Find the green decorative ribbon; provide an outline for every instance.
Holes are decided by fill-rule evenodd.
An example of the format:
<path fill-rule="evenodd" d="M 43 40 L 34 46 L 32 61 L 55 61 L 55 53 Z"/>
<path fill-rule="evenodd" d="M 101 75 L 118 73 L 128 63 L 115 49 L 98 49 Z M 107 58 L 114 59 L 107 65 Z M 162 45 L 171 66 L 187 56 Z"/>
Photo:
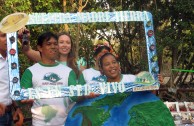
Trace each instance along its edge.
<path fill-rule="evenodd" d="M 194 70 L 190 70 L 178 69 L 170 69 L 173 71 L 186 72 L 194 72 Z"/>

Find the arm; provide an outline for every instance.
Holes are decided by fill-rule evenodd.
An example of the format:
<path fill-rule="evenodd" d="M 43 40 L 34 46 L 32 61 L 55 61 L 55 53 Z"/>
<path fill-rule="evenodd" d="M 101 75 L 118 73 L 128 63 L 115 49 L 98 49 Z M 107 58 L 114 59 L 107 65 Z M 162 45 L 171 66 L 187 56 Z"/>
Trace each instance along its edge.
<path fill-rule="evenodd" d="M 21 88 L 27 89 L 28 88 L 32 88 L 33 87 L 32 80 L 32 74 L 30 70 L 28 69 L 26 69 L 21 79 L 21 84 L 20 82 Z M 26 100 L 22 100 L 21 103 L 31 103 L 32 104 L 34 100 L 30 99 Z"/>
<path fill-rule="evenodd" d="M 160 85 L 164 85 L 164 83 L 163 76 L 160 74 L 158 74 L 158 78 Z M 153 90 L 152 93 L 156 95 L 157 94 L 157 90 Z"/>
<path fill-rule="evenodd" d="M 74 87 L 77 83 L 76 82 L 76 75 L 74 71 L 72 69 L 71 71 L 68 78 L 68 86 L 69 86 L 73 85 Z M 70 100 L 74 101 L 74 102 L 78 101 L 79 98 L 75 96 L 71 97 L 70 96 Z"/>
<path fill-rule="evenodd" d="M 37 62 L 41 60 L 41 57 L 39 51 L 33 50 L 30 46 L 28 42 L 28 45 L 22 45 L 23 47 L 22 48 L 22 52 L 31 60 L 35 62 Z M 29 46 L 29 47 L 28 48 L 28 46 Z"/>
<path fill-rule="evenodd" d="M 83 73 L 81 73 L 78 79 L 78 84 L 84 85 L 86 83 L 84 78 Z"/>
<path fill-rule="evenodd" d="M 25 27 L 21 28 L 18 32 L 18 37 L 19 41 L 22 46 L 22 52 L 31 60 L 37 62 L 41 60 L 41 57 L 39 51 L 36 51 L 31 48 L 29 39 L 30 37 L 30 31 Z"/>
<path fill-rule="evenodd" d="M 79 99 L 79 101 L 86 100 L 84 99 L 94 98 L 99 96 L 99 94 L 94 94 L 96 93 L 92 92 L 88 95 L 86 96 L 81 96 Z M 86 81 L 85 81 L 83 73 L 79 76 L 78 80 L 78 84 L 85 85 L 86 83 Z"/>
<path fill-rule="evenodd" d="M 74 87 L 77 83 L 76 82 L 76 75 L 74 71 L 72 70 L 69 75 L 68 83 L 69 87 L 70 85 L 74 85 Z M 76 97 L 78 96 L 74 96 L 70 98 L 72 101 L 79 102 L 85 100 L 86 97 L 84 96 L 80 96 Z M 81 80 L 84 79 L 79 77 L 78 84 L 84 85 L 85 84 L 85 80 Z"/>
<path fill-rule="evenodd" d="M 3 114 L 4 115 L 6 107 L 7 106 L 2 103 L 0 103 L 0 118 Z"/>
<path fill-rule="evenodd" d="M 70 73 L 69 72 L 68 82 L 68 86 L 73 85 L 75 86 L 77 84 L 76 79 L 76 75 L 74 71 L 72 69 Z"/>
<path fill-rule="evenodd" d="M 158 78 L 160 85 L 164 85 L 164 80 L 162 75 L 160 74 L 158 74 Z"/>
<path fill-rule="evenodd" d="M 21 88 L 25 88 L 25 89 L 33 87 L 32 82 L 32 74 L 30 70 L 28 69 L 26 69 L 23 74 L 21 78 L 21 83 L 20 81 Z"/>
<path fill-rule="evenodd" d="M 13 120 L 15 120 L 14 123 L 16 121 L 15 125 L 18 126 L 22 126 L 24 118 L 24 116 L 21 110 L 15 101 L 12 101 L 12 104 L 14 108 L 15 112 L 13 114 Z"/>

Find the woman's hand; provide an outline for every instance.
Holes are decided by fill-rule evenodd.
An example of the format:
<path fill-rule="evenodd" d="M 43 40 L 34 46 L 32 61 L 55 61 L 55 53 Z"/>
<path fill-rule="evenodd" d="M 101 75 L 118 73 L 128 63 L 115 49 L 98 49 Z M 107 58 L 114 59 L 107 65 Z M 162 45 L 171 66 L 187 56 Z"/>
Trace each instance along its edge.
<path fill-rule="evenodd" d="M 22 37 L 25 33 L 29 39 L 30 35 L 30 31 L 25 27 L 24 27 L 19 30 L 18 31 L 18 36 L 19 40 L 22 40 Z"/>
<path fill-rule="evenodd" d="M 32 99 L 28 99 L 24 100 L 21 100 L 21 103 L 33 104 L 34 100 Z"/>
<path fill-rule="evenodd" d="M 13 120 L 18 120 L 15 122 L 15 126 L 22 126 L 23 124 L 24 117 L 22 111 L 21 112 L 20 108 L 17 108 L 14 113 L 13 118 Z"/>
<path fill-rule="evenodd" d="M 94 98 L 99 96 L 101 94 L 96 94 L 93 92 L 92 92 L 88 95 L 84 97 L 87 99 Z"/>
<path fill-rule="evenodd" d="M 164 80 L 162 75 L 160 74 L 158 74 L 158 79 L 160 84 L 163 85 L 164 85 Z"/>
<path fill-rule="evenodd" d="M 18 31 L 18 38 L 22 46 L 22 50 L 24 53 L 28 51 L 30 48 L 30 40 L 29 42 L 30 35 L 30 31 L 25 27 L 24 27 L 19 30 Z"/>

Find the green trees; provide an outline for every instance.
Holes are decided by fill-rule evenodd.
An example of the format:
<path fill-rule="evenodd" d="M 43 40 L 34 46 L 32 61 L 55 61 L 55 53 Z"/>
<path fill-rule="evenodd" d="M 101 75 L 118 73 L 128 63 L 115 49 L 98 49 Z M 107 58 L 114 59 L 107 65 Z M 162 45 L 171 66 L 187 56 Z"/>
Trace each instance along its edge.
<path fill-rule="evenodd" d="M 194 15 L 194 4 L 189 0 L 184 1 L 182 0 L 178 1 L 170 0 L 171 1 L 161 0 L 154 1 L 128 0 L 123 1 L 121 0 L 114 1 L 105 0 L 107 1 L 101 0 L 102 4 L 104 2 L 109 5 L 109 10 L 124 10 L 143 11 L 145 10 L 150 12 L 153 14 L 155 35 L 156 39 L 160 71 L 165 73 L 166 76 L 171 76 L 171 69 L 175 68 L 191 70 L 194 68 L 193 50 L 194 46 L 193 37 L 194 32 L 193 31 L 194 24 L 193 22 L 194 18 L 192 18 Z M 142 47 L 143 43 L 145 43 L 144 34 L 141 23 L 126 22 L 122 23 L 114 23 L 113 27 L 117 33 L 112 35 L 119 40 L 119 47 L 118 54 L 120 55 L 119 59 L 122 65 L 122 70 L 126 73 L 129 69 L 132 73 L 136 71 L 136 65 L 139 70 L 144 70 L 143 66 L 147 61 L 145 57 L 145 47 Z M 180 75 L 176 81 L 170 86 L 182 85 L 180 84 L 184 83 L 189 74 L 188 73 L 180 73 L 175 71 L 173 80 L 179 75 Z M 193 74 L 190 74 L 191 76 L 190 82 L 194 81 L 193 80 Z"/>

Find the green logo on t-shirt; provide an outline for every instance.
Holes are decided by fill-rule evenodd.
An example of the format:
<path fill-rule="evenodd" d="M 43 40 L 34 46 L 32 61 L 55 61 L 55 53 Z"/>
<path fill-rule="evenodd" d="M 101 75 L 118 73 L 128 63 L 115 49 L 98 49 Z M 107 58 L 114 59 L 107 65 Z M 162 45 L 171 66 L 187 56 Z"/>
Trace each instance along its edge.
<path fill-rule="evenodd" d="M 54 83 L 62 79 L 56 74 L 54 73 L 47 73 L 46 75 L 45 73 L 43 80 L 48 80 L 46 81 L 54 82 Z"/>

